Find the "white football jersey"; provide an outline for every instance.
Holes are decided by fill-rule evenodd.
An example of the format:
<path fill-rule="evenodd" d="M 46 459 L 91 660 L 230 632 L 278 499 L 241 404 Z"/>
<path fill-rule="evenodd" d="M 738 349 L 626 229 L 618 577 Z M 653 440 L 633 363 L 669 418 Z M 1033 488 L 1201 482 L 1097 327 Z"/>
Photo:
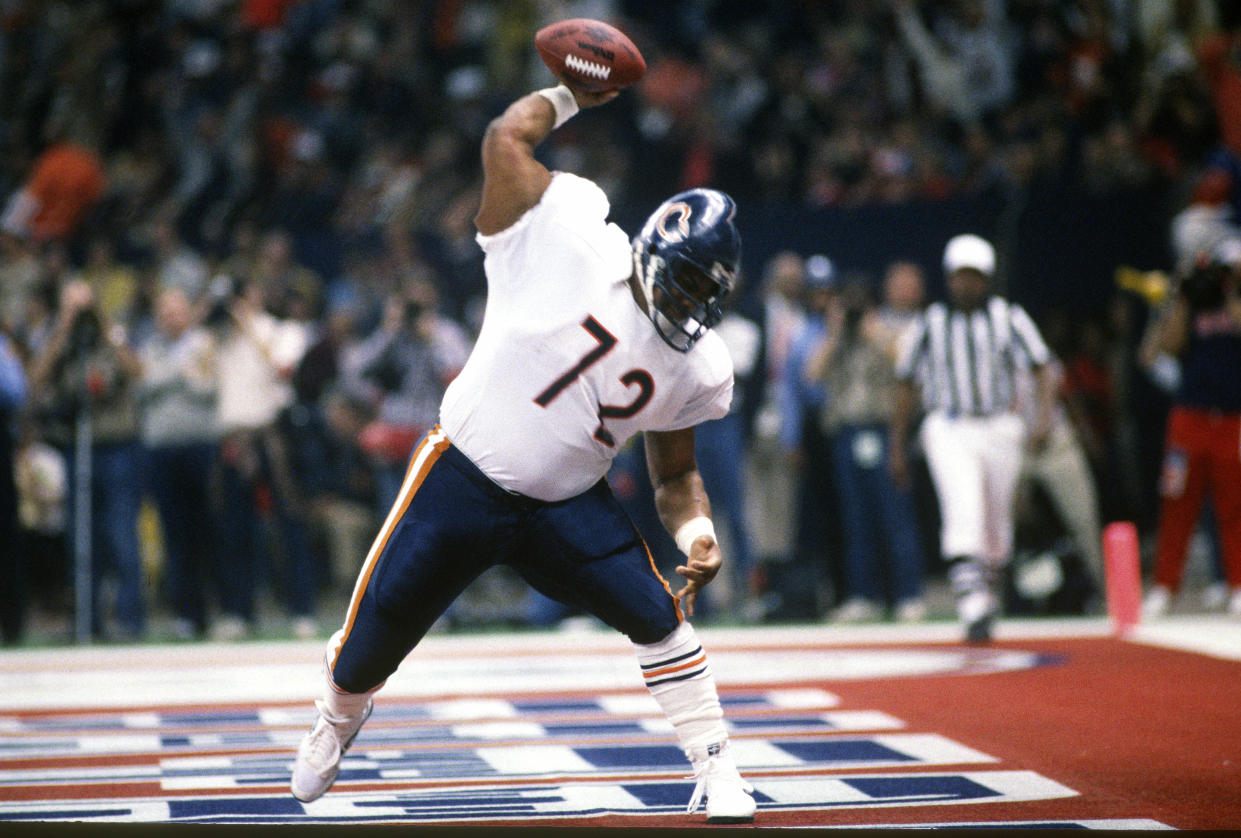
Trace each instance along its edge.
<path fill-rule="evenodd" d="M 596 184 L 568 173 L 556 173 L 539 203 L 508 228 L 492 236 L 476 236 L 485 254 L 488 295 L 481 331 L 466 366 L 448 388 L 441 406 L 440 424 L 453 443 L 499 486 L 540 500 L 557 501 L 582 493 L 605 475 L 616 453 L 638 431 L 683 429 L 726 414 L 732 397 L 733 371 L 729 353 L 719 336 L 710 331 L 687 353 L 679 353 L 664 342 L 634 298 L 628 280 L 634 268 L 627 234 L 606 220 L 610 204 Z"/>

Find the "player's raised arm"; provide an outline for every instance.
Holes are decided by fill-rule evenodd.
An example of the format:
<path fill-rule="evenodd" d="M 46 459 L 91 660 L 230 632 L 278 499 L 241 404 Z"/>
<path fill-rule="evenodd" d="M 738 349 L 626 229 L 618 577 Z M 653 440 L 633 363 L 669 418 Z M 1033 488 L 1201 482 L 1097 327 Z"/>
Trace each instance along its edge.
<path fill-rule="evenodd" d="M 508 228 L 538 202 L 551 180 L 551 173 L 534 157 L 534 150 L 551 132 L 581 108 L 599 105 L 611 100 L 619 91 L 592 93 L 562 85 L 528 94 L 514 102 L 487 127 L 482 146 L 484 178 L 480 207 L 475 217 L 475 225 L 482 234 L 491 235 Z"/>
<path fill-rule="evenodd" d="M 646 69 L 645 59 L 625 34 L 609 24 L 589 19 L 570 19 L 551 24 L 536 32 L 534 45 L 541 59 L 562 84 L 526 95 L 509 106 L 502 115 L 489 124 L 482 146 L 484 181 L 480 206 L 475 218 L 476 228 L 485 235 L 492 235 L 508 228 L 538 202 L 551 181 L 551 174 L 534 157 L 534 149 L 554 130 L 583 108 L 605 104 L 642 77 Z"/>

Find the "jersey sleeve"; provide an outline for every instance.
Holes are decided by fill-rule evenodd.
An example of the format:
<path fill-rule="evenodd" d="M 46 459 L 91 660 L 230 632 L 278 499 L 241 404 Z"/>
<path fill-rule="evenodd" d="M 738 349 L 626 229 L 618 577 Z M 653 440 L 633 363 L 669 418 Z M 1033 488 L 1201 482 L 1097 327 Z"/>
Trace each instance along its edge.
<path fill-rule="evenodd" d="M 669 427 L 661 430 L 677 430 L 697 425 L 707 421 L 721 418 L 729 413 L 733 393 L 734 381 L 732 361 L 727 349 L 721 338 L 713 332 L 709 332 L 696 346 L 692 361 L 687 367 L 695 380 L 685 385 L 691 392 Z"/>
<path fill-rule="evenodd" d="M 1043 339 L 1039 330 L 1026 311 L 1018 304 L 1012 303 L 1010 307 L 1009 313 L 1014 345 L 1031 365 L 1037 367 L 1045 365 L 1053 359 L 1050 350 Z"/>
<path fill-rule="evenodd" d="M 476 241 L 484 252 L 489 291 L 502 294 L 519 289 L 530 298 L 530 293 L 539 290 L 549 294 L 572 289 L 570 283 L 596 274 L 594 266 L 601 255 L 614 262 L 618 245 L 616 229 L 607 223 L 610 205 L 603 191 L 591 181 L 569 173 L 557 172 L 539 202 L 510 227 L 492 235 L 476 234 Z M 628 239 L 622 243 L 626 255 L 624 267 L 628 267 Z"/>

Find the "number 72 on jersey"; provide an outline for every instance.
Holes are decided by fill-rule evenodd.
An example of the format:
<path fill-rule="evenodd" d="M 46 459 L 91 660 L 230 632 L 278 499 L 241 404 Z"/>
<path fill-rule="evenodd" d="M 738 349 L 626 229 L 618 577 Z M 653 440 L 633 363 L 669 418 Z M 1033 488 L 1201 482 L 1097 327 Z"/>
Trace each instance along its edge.
<path fill-rule="evenodd" d="M 609 332 L 592 316 L 588 315 L 581 325 L 599 344 L 589 350 L 577 363 L 543 390 L 534 400 L 540 406 L 545 408 L 581 375 L 615 348 L 618 342 L 617 338 Z M 634 416 L 648 404 L 654 392 L 654 381 L 648 372 L 638 369 L 632 369 L 619 376 L 619 380 L 628 387 L 637 386 L 638 392 L 631 402 L 625 405 L 598 405 L 599 426 L 594 430 L 594 438 L 611 447 L 615 447 L 615 439 L 602 423 L 608 418 L 625 419 Z"/>

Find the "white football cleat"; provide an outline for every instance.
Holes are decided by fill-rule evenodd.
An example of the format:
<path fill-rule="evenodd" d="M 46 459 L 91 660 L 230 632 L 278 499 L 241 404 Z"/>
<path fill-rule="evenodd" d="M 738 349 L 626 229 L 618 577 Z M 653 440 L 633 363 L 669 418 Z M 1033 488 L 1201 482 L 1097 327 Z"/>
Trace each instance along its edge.
<path fill-rule="evenodd" d="M 741 777 L 732 758 L 728 753 L 728 745 L 709 745 L 703 754 L 696 754 L 691 757 L 695 770 L 696 785 L 687 808 L 687 813 L 694 813 L 705 798 L 706 803 L 707 823 L 747 823 L 753 821 L 756 810 L 756 804 L 751 794 L 754 788 Z"/>
<path fill-rule="evenodd" d="M 310 802 L 322 796 L 333 784 L 339 772 L 341 760 L 363 724 L 369 717 L 373 709 L 373 702 L 368 700 L 361 714 L 356 718 L 333 718 L 323 700 L 316 700 L 315 705 L 320 715 L 301 742 L 291 780 L 291 792 L 294 797 L 303 802 Z"/>

